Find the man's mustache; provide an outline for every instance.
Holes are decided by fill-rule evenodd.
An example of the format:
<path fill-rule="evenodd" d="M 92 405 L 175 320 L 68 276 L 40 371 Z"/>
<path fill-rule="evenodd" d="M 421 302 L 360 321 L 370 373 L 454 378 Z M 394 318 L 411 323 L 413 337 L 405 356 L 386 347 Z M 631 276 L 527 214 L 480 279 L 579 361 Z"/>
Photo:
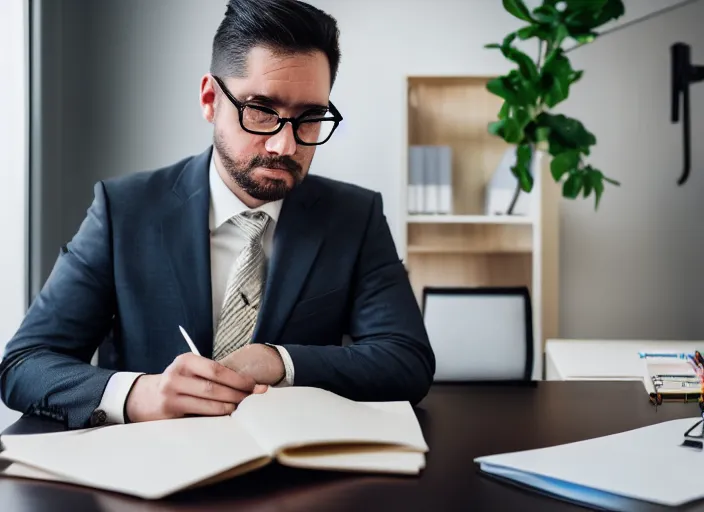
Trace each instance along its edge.
<path fill-rule="evenodd" d="M 263 167 L 284 170 L 296 175 L 301 173 L 301 166 L 294 160 L 288 156 L 280 157 L 269 157 L 255 156 L 250 163 L 250 169 L 257 167 Z"/>

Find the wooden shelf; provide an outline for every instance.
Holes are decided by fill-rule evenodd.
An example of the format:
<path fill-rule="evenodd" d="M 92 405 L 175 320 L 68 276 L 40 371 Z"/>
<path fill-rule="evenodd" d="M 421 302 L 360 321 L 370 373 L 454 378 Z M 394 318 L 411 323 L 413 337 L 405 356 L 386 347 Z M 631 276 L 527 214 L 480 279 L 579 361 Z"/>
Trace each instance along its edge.
<path fill-rule="evenodd" d="M 483 255 L 500 254 L 529 254 L 533 251 L 529 248 L 524 248 L 484 249 L 480 247 L 475 248 L 471 247 L 428 246 L 409 246 L 407 250 L 408 254 L 479 254 Z"/>
<path fill-rule="evenodd" d="M 408 224 L 511 224 L 530 225 L 535 221 L 532 217 L 522 216 L 479 215 L 408 215 L 407 220 Z"/>
<path fill-rule="evenodd" d="M 486 186 L 509 146 L 503 139 L 488 133 L 487 124 L 496 119 L 503 102 L 501 98 L 488 92 L 486 87 L 489 77 L 408 77 L 408 145 L 446 145 L 452 148 L 452 167 L 453 213 L 459 215 L 480 215 L 484 213 L 485 195 Z"/>
<path fill-rule="evenodd" d="M 427 286 L 481 287 L 525 286 L 531 291 L 536 358 L 535 376 L 539 379 L 543 339 L 558 337 L 559 302 L 558 297 L 559 256 L 558 229 L 559 188 L 550 175 L 549 156 L 535 158 L 534 163 L 535 185 L 531 194 L 531 213 L 525 216 L 485 215 L 487 186 L 510 147 L 504 140 L 488 133 L 488 124 L 496 120 L 503 101 L 488 91 L 485 84 L 493 77 L 439 77 L 415 76 L 407 78 L 407 157 L 412 146 L 449 146 L 451 150 L 451 176 L 452 202 L 448 210 L 452 214 L 410 214 L 407 207 L 401 216 L 404 228 L 403 255 L 411 284 L 418 301 L 422 301 L 423 288 Z M 418 161 L 409 159 L 403 193 L 417 192 L 409 186 L 412 161 L 416 174 Z"/>
<path fill-rule="evenodd" d="M 486 223 L 468 224 L 430 224 L 420 223 L 408 225 L 408 248 L 406 252 L 418 254 L 450 253 L 471 254 L 531 253 L 533 249 L 533 229 L 531 225 L 523 224 L 490 224 Z"/>

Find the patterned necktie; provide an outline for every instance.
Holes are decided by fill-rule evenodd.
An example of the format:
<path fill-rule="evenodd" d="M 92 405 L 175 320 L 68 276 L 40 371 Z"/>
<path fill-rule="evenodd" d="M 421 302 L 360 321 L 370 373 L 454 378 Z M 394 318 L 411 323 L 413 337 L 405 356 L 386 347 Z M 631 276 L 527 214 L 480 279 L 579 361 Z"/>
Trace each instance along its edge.
<path fill-rule="evenodd" d="M 213 347 L 213 360 L 219 360 L 251 341 L 263 293 L 266 270 L 266 261 L 262 243 L 262 237 L 271 219 L 265 212 L 245 212 L 230 219 L 231 223 L 238 227 L 247 239 L 247 244 L 236 260 L 231 273 L 226 290 Z"/>

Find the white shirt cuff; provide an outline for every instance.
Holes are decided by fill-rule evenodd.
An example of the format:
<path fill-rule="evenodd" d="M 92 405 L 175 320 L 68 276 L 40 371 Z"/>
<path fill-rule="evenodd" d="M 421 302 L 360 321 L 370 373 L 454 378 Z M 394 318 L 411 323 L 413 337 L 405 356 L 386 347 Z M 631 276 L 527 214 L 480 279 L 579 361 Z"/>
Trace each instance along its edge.
<path fill-rule="evenodd" d="M 144 374 L 143 373 L 127 372 L 117 372 L 110 377 L 104 392 L 98 409 L 103 410 L 106 415 L 106 422 L 113 424 L 125 424 L 124 412 L 125 403 L 136 378 Z"/>
<path fill-rule="evenodd" d="M 285 370 L 285 375 L 283 380 L 278 384 L 273 387 L 284 387 L 293 386 L 294 378 L 294 368 L 292 360 L 288 352 L 284 347 L 277 345 L 270 345 L 278 350 L 283 362 Z"/>

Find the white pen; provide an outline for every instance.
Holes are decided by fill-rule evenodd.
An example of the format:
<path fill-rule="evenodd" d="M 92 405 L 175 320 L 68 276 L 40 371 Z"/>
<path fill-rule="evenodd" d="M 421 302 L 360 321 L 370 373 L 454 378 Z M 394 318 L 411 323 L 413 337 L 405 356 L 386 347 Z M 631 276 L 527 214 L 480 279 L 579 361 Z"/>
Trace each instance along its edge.
<path fill-rule="evenodd" d="M 188 344 L 192 352 L 197 355 L 200 356 L 200 354 L 197 348 L 183 327 L 179 325 L 179 328 L 184 338 Z"/>

